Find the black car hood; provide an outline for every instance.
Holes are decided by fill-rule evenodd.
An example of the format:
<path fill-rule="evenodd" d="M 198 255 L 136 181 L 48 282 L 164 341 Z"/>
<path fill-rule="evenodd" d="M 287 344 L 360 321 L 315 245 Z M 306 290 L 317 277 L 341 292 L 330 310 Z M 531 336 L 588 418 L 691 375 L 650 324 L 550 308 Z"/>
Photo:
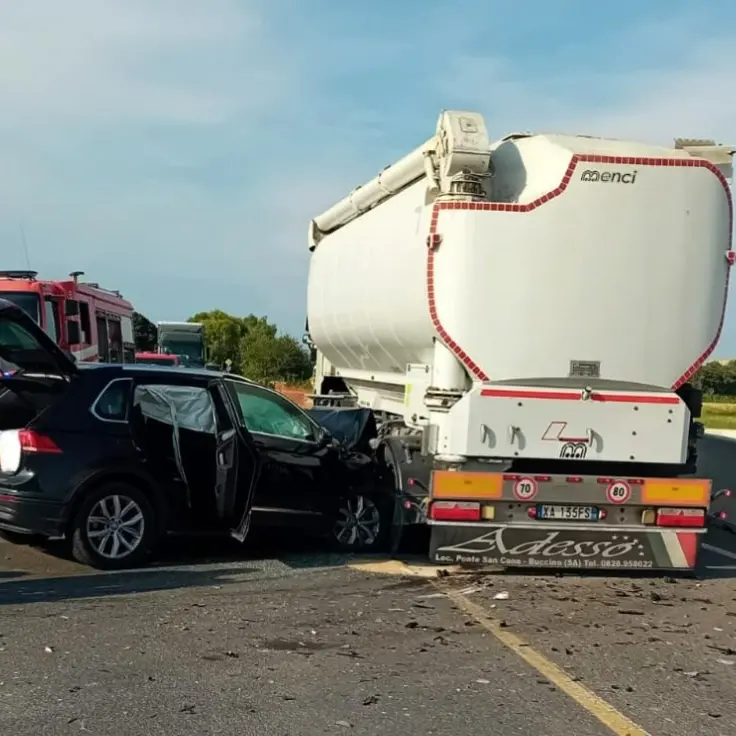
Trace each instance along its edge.
<path fill-rule="evenodd" d="M 369 441 L 377 436 L 377 427 L 374 415 L 370 409 L 360 408 L 352 408 L 337 409 L 329 407 L 316 407 L 306 411 L 310 416 L 330 433 L 346 450 L 371 456 L 373 452 Z"/>
<path fill-rule="evenodd" d="M 0 299 L 0 368 L 5 374 L 20 371 L 27 373 L 41 373 L 69 377 L 75 374 L 78 370 L 73 358 L 64 353 L 33 319 L 22 309 L 9 301 Z"/>

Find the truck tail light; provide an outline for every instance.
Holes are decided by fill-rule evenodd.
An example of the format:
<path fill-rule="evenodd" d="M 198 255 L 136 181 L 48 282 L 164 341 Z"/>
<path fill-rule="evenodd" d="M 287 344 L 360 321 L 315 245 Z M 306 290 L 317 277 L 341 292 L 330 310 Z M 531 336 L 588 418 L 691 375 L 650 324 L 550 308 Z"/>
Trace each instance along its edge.
<path fill-rule="evenodd" d="M 429 514 L 430 519 L 440 521 L 478 521 L 481 517 L 480 503 L 470 502 L 441 501 L 432 503 L 430 507 Z"/>
<path fill-rule="evenodd" d="M 657 510 L 656 515 L 656 525 L 663 527 L 687 527 L 691 528 L 704 527 L 706 523 L 706 512 L 702 509 L 680 508 L 662 508 Z"/>

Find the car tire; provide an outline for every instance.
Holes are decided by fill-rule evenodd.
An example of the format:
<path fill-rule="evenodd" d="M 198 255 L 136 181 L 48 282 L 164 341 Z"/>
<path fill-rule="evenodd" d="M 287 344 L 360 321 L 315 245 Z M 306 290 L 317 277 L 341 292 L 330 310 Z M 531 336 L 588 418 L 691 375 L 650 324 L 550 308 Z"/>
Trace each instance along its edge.
<path fill-rule="evenodd" d="M 114 482 L 97 487 L 86 495 L 73 520 L 71 536 L 73 558 L 82 564 L 101 570 L 121 570 L 138 566 L 150 555 L 158 538 L 156 512 L 146 493 L 135 486 L 126 483 Z"/>
<path fill-rule="evenodd" d="M 356 493 L 339 498 L 331 519 L 329 533 L 332 546 L 336 551 L 347 553 L 385 552 L 390 535 L 393 507 L 386 499 L 365 493 Z"/>

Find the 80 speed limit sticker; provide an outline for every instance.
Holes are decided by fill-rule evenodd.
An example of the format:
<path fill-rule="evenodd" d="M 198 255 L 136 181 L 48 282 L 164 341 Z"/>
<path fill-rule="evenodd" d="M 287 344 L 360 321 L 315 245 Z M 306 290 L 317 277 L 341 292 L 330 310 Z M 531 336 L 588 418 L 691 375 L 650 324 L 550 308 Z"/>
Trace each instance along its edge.
<path fill-rule="evenodd" d="M 610 503 L 617 504 L 621 504 L 627 502 L 631 496 L 631 486 L 626 482 L 621 480 L 617 480 L 610 483 L 607 487 L 607 498 Z"/>
<path fill-rule="evenodd" d="M 513 491 L 516 498 L 521 501 L 528 501 L 532 499 L 537 495 L 538 487 L 537 482 L 533 479 L 524 477 L 516 481 L 513 488 Z"/>

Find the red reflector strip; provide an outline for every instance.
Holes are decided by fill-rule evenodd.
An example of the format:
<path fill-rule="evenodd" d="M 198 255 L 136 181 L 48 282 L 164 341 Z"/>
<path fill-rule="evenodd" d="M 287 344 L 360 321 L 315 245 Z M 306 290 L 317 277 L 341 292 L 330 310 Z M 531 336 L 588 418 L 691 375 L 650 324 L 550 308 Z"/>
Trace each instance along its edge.
<path fill-rule="evenodd" d="M 672 395 L 666 395 L 660 396 L 648 395 L 644 396 L 633 394 L 629 395 L 625 394 L 606 394 L 594 392 L 591 396 L 591 401 L 622 403 L 645 404 L 675 405 L 680 403 L 679 397 Z"/>
<path fill-rule="evenodd" d="M 480 395 L 484 397 L 549 400 L 562 401 L 582 401 L 582 391 L 553 391 L 513 389 L 487 388 L 481 390 Z M 644 404 L 676 405 L 680 403 L 680 399 L 675 395 L 669 394 L 659 395 L 621 394 L 594 392 L 590 395 L 590 400 L 600 402 Z"/>
<path fill-rule="evenodd" d="M 480 503 L 466 502 L 434 502 L 430 507 L 429 517 L 434 520 L 453 521 L 476 521 L 481 519 Z"/>
<path fill-rule="evenodd" d="M 583 482 L 583 478 L 578 476 L 570 476 L 566 478 L 566 482 L 571 483 L 581 483 Z"/>
<path fill-rule="evenodd" d="M 534 480 L 535 480 L 539 482 L 547 482 L 551 481 L 551 476 L 545 475 L 536 475 L 538 476 L 534 476 Z"/>
<path fill-rule="evenodd" d="M 40 434 L 33 430 L 21 430 L 18 434 L 21 447 L 24 452 L 31 453 L 43 453 L 60 454 L 61 451 L 51 438 Z"/>
<path fill-rule="evenodd" d="M 657 510 L 656 525 L 666 527 L 704 527 L 706 519 L 705 511 L 700 509 L 689 509 L 664 508 Z"/>
<path fill-rule="evenodd" d="M 489 389 L 481 389 L 481 396 L 486 397 L 506 398 L 529 399 L 542 399 L 564 401 L 568 400 L 572 401 L 581 400 L 581 392 L 545 391 L 539 391 L 515 389 Z"/>

